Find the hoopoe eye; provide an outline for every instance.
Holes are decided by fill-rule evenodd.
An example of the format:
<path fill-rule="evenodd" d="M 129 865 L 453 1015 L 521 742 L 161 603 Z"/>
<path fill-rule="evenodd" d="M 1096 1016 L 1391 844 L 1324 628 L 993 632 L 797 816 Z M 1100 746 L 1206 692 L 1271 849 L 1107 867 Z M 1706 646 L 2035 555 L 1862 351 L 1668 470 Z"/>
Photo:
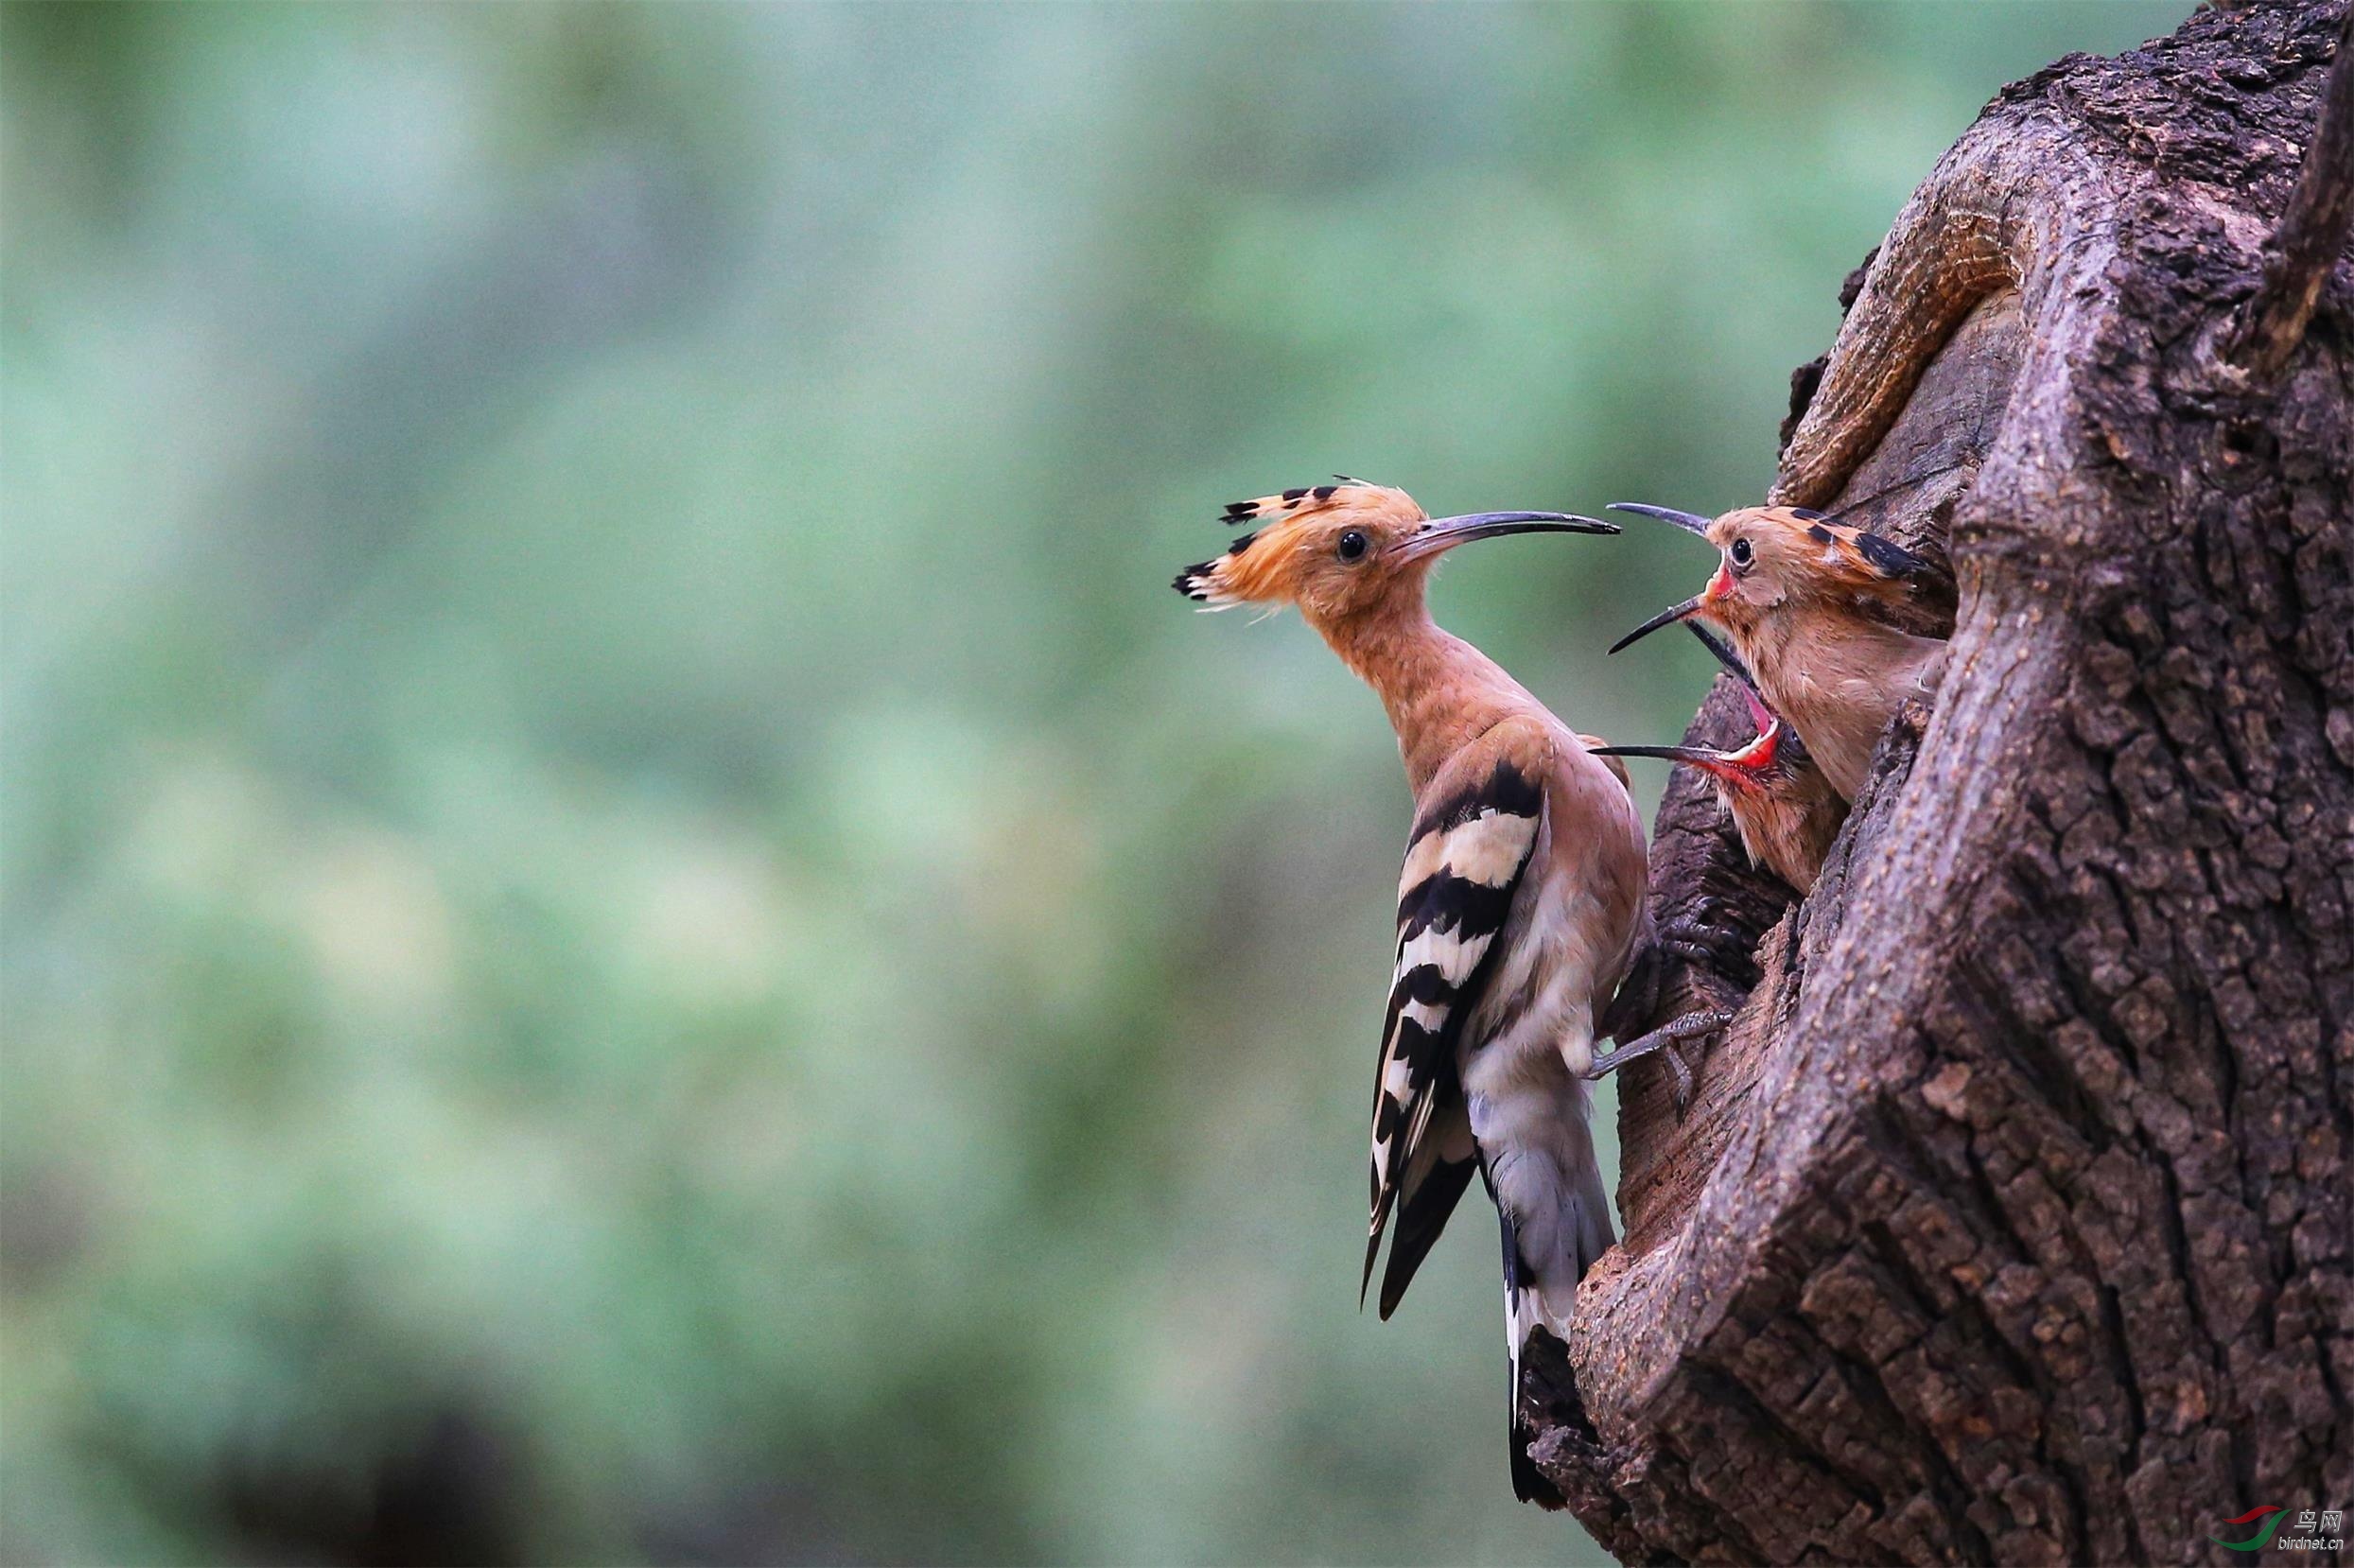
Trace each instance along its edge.
<path fill-rule="evenodd" d="M 1368 539 L 1363 531 L 1351 529 L 1344 531 L 1339 537 L 1336 549 L 1337 556 L 1344 562 L 1355 562 L 1365 555 L 1368 546 Z"/>
<path fill-rule="evenodd" d="M 1730 551 L 1732 561 L 1735 567 L 1744 569 L 1751 566 L 1753 558 L 1753 549 L 1751 541 L 1745 537 L 1733 541 Z"/>

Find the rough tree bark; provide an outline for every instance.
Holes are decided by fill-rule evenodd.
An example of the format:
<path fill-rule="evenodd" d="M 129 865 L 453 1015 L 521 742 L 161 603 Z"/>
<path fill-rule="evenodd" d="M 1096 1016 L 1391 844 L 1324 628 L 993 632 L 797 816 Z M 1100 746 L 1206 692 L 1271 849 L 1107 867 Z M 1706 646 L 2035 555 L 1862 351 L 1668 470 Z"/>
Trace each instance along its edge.
<path fill-rule="evenodd" d="M 2354 1509 L 2354 268 L 2343 241 L 2282 235 L 2345 11 L 2338 0 L 2199 11 L 2173 36 L 2115 60 L 2072 57 L 2005 91 L 1940 163 L 1870 262 L 1827 362 L 1799 374 L 1776 498 L 1844 512 L 1953 566 L 1960 595 L 1937 694 L 1894 724 L 1819 887 L 1803 902 L 1753 871 L 1698 784 L 1680 774 L 1661 809 L 1651 874 L 1657 905 L 1753 932 L 1759 978 L 1680 1121 L 1649 1063 L 1631 1068 L 1622 1115 L 1628 1236 L 1583 1288 L 1568 1368 L 1534 1451 L 1599 1542 L 1626 1561 L 2200 1561 L 2223 1557 L 2206 1537 L 2253 1506 Z M 1720 737 L 1744 723 L 1719 688 L 1692 727 Z M 2309 295 L 2280 353 L 2283 288 Z"/>

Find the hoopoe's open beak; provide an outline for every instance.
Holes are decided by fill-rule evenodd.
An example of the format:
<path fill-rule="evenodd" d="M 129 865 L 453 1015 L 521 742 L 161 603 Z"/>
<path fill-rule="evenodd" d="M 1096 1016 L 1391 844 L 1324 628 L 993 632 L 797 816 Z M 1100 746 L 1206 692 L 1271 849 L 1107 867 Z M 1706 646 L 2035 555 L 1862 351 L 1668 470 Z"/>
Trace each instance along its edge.
<path fill-rule="evenodd" d="M 1607 651 L 1613 655 L 1652 632 L 1704 611 L 1711 598 L 1718 590 L 1718 580 L 1713 578 L 1710 586 L 1701 594 L 1674 606 L 1647 621 L 1622 637 Z M 1705 539 L 1711 520 L 1687 512 L 1638 503 L 1609 503 L 1608 509 L 1654 517 Z"/>
<path fill-rule="evenodd" d="M 1648 620 L 1613 643 L 1607 652 L 1613 654 L 1653 632 L 1700 613 L 1706 608 L 1706 592 L 1671 607 Z"/>
<path fill-rule="evenodd" d="M 1746 780 L 1747 776 L 1736 758 L 1742 754 L 1729 754 L 1711 749 L 1679 745 L 1671 746 L 1613 745 L 1588 748 L 1594 756 L 1650 758 L 1691 765 L 1718 777 Z"/>
<path fill-rule="evenodd" d="M 1735 678 L 1756 728 L 1761 735 L 1770 732 L 1778 723 L 1778 717 L 1765 704 L 1750 671 L 1729 645 L 1696 622 L 1687 622 L 1686 627 Z"/>
<path fill-rule="evenodd" d="M 1541 512 L 1502 512 L 1460 515 L 1430 521 L 1393 547 L 1393 555 L 1403 563 L 1428 559 L 1464 543 L 1519 533 L 1554 532 L 1616 534 L 1622 531 L 1616 524 L 1580 515 Z"/>
<path fill-rule="evenodd" d="M 1753 782 L 1773 765 L 1786 736 L 1779 718 L 1766 706 L 1747 667 L 1728 645 L 1697 623 L 1687 622 L 1687 627 L 1735 677 L 1757 733 L 1750 742 L 1733 751 L 1686 746 L 1605 746 L 1589 748 L 1594 755 L 1653 758 L 1692 765 L 1717 777 L 1741 782 Z"/>
<path fill-rule="evenodd" d="M 1763 787 L 1764 775 L 1774 766 L 1786 737 L 1777 721 L 1771 723 L 1746 745 L 1731 751 L 1687 746 L 1604 746 L 1588 748 L 1592 755 L 1651 758 L 1691 765 L 1713 776 L 1744 785 Z"/>

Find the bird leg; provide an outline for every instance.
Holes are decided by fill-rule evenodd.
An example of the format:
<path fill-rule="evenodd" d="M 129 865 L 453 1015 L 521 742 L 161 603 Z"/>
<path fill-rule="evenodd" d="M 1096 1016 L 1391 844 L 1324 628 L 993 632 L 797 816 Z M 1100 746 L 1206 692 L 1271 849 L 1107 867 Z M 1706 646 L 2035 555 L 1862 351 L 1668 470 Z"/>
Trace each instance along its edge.
<path fill-rule="evenodd" d="M 1645 1055 L 1664 1051 L 1674 1079 L 1675 1105 L 1679 1119 L 1688 1106 L 1695 1074 L 1678 1047 L 1689 1040 L 1718 1034 L 1731 1021 L 1739 1000 L 1736 991 L 1754 984 L 1757 975 L 1753 955 L 1737 932 L 1707 923 L 1715 901 L 1705 898 L 1694 912 L 1662 923 L 1642 949 L 1600 1020 L 1600 1031 L 1623 1042 L 1595 1064 L 1588 1076 L 1597 1078 Z M 1628 1033 L 1657 1014 L 1666 1001 L 1673 961 L 1682 960 L 1692 971 L 1696 987 L 1708 994 L 1713 1004 L 1687 1011 L 1657 1028 L 1627 1039 Z"/>
<path fill-rule="evenodd" d="M 1729 1009 L 1702 1009 L 1689 1012 L 1625 1044 L 1621 1044 L 1596 1061 L 1587 1077 L 1597 1080 L 1632 1061 L 1656 1053 L 1664 1053 L 1674 1078 L 1675 1104 L 1679 1119 L 1689 1105 L 1694 1074 L 1677 1047 L 1686 1040 L 1714 1036 L 1730 1024 L 1735 1015 Z"/>
<path fill-rule="evenodd" d="M 1736 932 L 1705 924 L 1714 899 L 1703 899 L 1698 911 L 1662 924 L 1638 950 L 1619 986 L 1596 1024 L 1600 1033 L 1619 1039 L 1658 1015 L 1667 1002 L 1673 960 L 1680 960 L 1695 972 L 1696 983 L 1711 991 L 1727 995 L 1752 987 L 1758 978 L 1752 952 Z"/>

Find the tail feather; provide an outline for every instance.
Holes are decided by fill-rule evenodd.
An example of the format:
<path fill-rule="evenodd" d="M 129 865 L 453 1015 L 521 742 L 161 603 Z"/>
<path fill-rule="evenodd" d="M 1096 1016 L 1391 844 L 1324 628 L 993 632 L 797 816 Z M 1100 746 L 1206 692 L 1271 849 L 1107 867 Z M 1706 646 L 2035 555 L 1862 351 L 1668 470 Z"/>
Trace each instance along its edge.
<path fill-rule="evenodd" d="M 1574 1279 L 1580 1281 L 1585 1274 L 1614 1243 L 1611 1200 L 1589 1137 L 1585 1141 L 1583 1168 L 1569 1171 L 1569 1193 L 1562 1216 L 1563 1232 L 1570 1245 L 1566 1249 L 1574 1262 Z"/>
<path fill-rule="evenodd" d="M 1561 1511 L 1567 1507 L 1567 1499 L 1528 1455 L 1528 1448 L 1534 1437 L 1534 1430 L 1516 1412 L 1509 1437 L 1511 1477 L 1516 1500 L 1525 1503 L 1534 1503 L 1547 1511 Z"/>
<path fill-rule="evenodd" d="M 1534 1503 L 1550 1511 L 1566 1507 L 1565 1498 L 1529 1457 L 1528 1449 L 1536 1432 L 1525 1414 L 1524 1352 L 1542 1315 L 1533 1298 L 1534 1290 L 1526 1284 L 1526 1267 L 1519 1249 L 1514 1223 L 1508 1213 L 1499 1207 L 1508 1359 L 1508 1451 L 1511 1479 L 1516 1500 Z"/>
<path fill-rule="evenodd" d="M 1565 1345 L 1545 1330 L 1533 1330 L 1523 1349 L 1521 1385 L 1517 1392 L 1511 1458 L 1515 1491 L 1519 1499 L 1552 1510 L 1567 1507 L 1561 1491 L 1536 1463 L 1529 1451 L 1535 1439 L 1537 1422 L 1549 1420 L 1557 1423 L 1581 1416 Z"/>
<path fill-rule="evenodd" d="M 1566 1507 L 1561 1493 L 1526 1455 L 1535 1431 L 1526 1415 L 1533 1391 L 1528 1385 L 1526 1356 L 1534 1335 L 1565 1333 L 1568 1299 L 1578 1281 L 1613 1242 L 1609 1199 L 1591 1140 L 1580 1121 L 1576 1140 L 1561 1150 L 1566 1169 L 1556 1168 L 1535 1190 L 1550 1200 L 1538 1205 L 1526 1223 L 1516 1222 L 1510 1204 L 1498 1200 L 1509 1369 L 1509 1457 L 1516 1498 L 1551 1509 Z M 1529 1162 L 1506 1157 L 1516 1167 L 1503 1186 L 1524 1197 L 1530 1195 L 1526 1180 L 1532 1173 Z M 1503 1198 L 1488 1159 L 1480 1164 L 1491 1197 Z"/>

